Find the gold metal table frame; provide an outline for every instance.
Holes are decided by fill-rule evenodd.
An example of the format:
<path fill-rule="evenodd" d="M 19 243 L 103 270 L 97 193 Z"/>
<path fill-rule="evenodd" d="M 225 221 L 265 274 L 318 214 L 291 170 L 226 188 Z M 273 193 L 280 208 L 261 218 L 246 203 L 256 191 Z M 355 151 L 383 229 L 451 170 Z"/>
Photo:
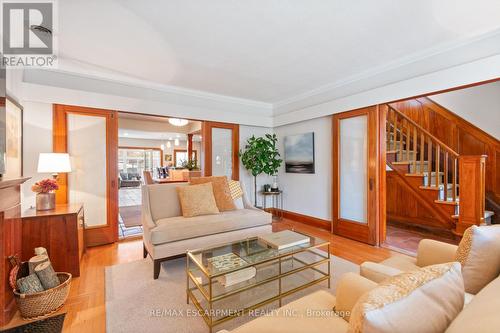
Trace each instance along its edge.
<path fill-rule="evenodd" d="M 194 253 L 205 251 L 209 251 L 215 247 L 208 249 L 187 251 L 186 262 L 186 269 L 187 281 L 186 286 L 187 302 L 189 305 L 190 299 L 197 309 L 209 328 L 209 332 L 212 333 L 213 327 L 232 319 L 246 314 L 251 311 L 270 303 L 278 301 L 281 308 L 283 298 L 322 282 L 326 280 L 329 289 L 331 287 L 330 248 L 330 242 L 314 238 L 318 243 L 308 247 L 304 247 L 288 252 L 283 253 L 271 258 L 253 263 L 250 263 L 246 266 L 225 271 L 215 274 L 211 274 L 203 264 L 199 262 Z M 261 266 L 274 262 L 278 264 L 278 270 L 277 274 L 254 283 L 245 285 L 217 296 L 213 296 L 213 285 L 217 277 L 249 267 L 254 267 Z M 247 306 L 217 319 L 213 319 L 214 303 L 229 297 L 266 284 L 278 280 L 278 294 L 250 306 Z M 303 271 L 308 269 L 311 269 L 320 274 L 320 277 L 291 289 L 286 291 L 282 291 L 282 279 L 286 277 Z M 296 254 L 309 252 L 320 258 L 320 260 L 309 263 L 297 258 Z M 194 264 L 209 281 L 206 283 L 200 283 L 190 269 L 190 263 Z M 202 306 L 194 293 L 197 289 L 209 305 L 207 309 Z M 292 269 L 284 272 L 282 270 L 282 263 L 288 260 L 292 260 Z M 327 252 L 323 254 L 315 250 L 323 247 L 327 247 Z M 316 266 L 327 263 L 327 268 L 326 272 Z M 300 262 L 303 266 L 294 268 L 293 261 Z M 257 240 L 256 237 L 245 241 Z"/>

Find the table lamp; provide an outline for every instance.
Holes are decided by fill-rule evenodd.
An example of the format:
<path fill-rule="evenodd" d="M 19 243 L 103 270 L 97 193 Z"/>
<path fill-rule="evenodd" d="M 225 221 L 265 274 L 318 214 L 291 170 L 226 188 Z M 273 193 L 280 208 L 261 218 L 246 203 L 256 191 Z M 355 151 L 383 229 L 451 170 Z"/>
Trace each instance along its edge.
<path fill-rule="evenodd" d="M 69 154 L 65 153 L 40 153 L 39 156 L 37 172 L 42 173 L 52 173 L 52 179 L 44 179 L 37 182 L 32 186 L 32 191 L 36 193 L 36 210 L 49 210 L 55 208 L 55 192 L 60 187 L 57 183 L 58 173 L 65 172 L 71 172 L 71 167 Z"/>

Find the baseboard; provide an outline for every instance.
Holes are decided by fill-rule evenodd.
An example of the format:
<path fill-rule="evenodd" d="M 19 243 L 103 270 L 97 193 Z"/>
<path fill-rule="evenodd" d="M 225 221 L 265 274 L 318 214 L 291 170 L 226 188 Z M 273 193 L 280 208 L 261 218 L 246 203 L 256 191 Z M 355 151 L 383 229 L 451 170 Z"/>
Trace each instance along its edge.
<path fill-rule="evenodd" d="M 318 218 L 298 213 L 285 210 L 281 210 L 282 215 L 283 217 L 291 220 L 309 225 L 329 231 L 331 231 L 331 221 Z M 277 209 L 274 210 L 278 211 Z"/>

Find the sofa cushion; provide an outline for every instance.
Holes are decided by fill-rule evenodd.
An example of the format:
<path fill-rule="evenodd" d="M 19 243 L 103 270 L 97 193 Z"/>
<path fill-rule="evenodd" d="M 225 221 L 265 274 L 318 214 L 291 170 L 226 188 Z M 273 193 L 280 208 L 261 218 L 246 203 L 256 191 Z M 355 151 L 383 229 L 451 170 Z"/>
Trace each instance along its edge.
<path fill-rule="evenodd" d="M 245 324 L 231 331 L 231 333 L 253 333 L 257 332 L 276 333 L 302 333 L 306 332 L 325 333 L 345 333 L 348 328 L 348 323 L 340 317 L 336 316 L 332 308 L 335 304 L 335 296 L 325 290 L 321 290 L 305 296 L 286 305 L 272 312 L 271 315 L 260 317 Z"/>
<path fill-rule="evenodd" d="M 414 271 L 408 272 L 389 278 L 381 283 L 374 289 L 360 297 L 351 314 L 349 326 L 349 332 L 356 333 L 378 333 L 403 331 L 409 333 L 416 332 L 441 333 L 445 330 L 463 308 L 464 304 L 464 290 L 460 264 L 456 262 L 429 266 Z"/>
<path fill-rule="evenodd" d="M 500 274 L 500 225 L 486 226 L 479 227 L 474 225 L 466 230 L 456 252 L 456 260 L 462 264 L 462 272 L 465 286 L 465 290 L 469 293 L 476 294 L 486 285 L 494 279 Z"/>
<path fill-rule="evenodd" d="M 446 333 L 468 333 L 472 332 L 491 333 L 498 332 L 500 327 L 500 318 L 498 309 L 500 309 L 500 277 L 497 277 L 480 291 L 455 319 L 451 324 L 446 331 Z"/>
<path fill-rule="evenodd" d="M 213 176 L 209 177 L 192 177 L 190 180 L 190 184 L 196 185 L 199 184 L 211 183 L 213 188 L 213 192 L 217 206 L 220 211 L 227 211 L 236 209 L 231 194 L 228 181 L 226 176 Z"/>
<path fill-rule="evenodd" d="M 181 184 L 175 183 L 173 184 L 160 184 L 146 185 L 147 196 L 143 196 L 143 205 L 149 202 L 149 206 L 152 218 L 155 223 L 159 219 L 183 215 L 182 214 L 177 191 L 177 187 L 182 186 L 187 186 L 187 184 Z"/>
<path fill-rule="evenodd" d="M 271 224 L 272 220 L 271 214 L 255 209 L 242 209 L 240 210 L 228 211 L 215 215 L 208 215 L 185 218 L 181 216 L 162 219 L 156 221 L 157 226 L 150 230 L 151 234 L 151 242 L 155 245 L 214 234 L 248 228 L 262 225 Z"/>
<path fill-rule="evenodd" d="M 219 213 L 214 196 L 212 183 L 204 183 L 206 184 L 193 185 L 191 186 L 177 187 L 183 217 L 191 217 L 204 215 L 217 214 Z"/>

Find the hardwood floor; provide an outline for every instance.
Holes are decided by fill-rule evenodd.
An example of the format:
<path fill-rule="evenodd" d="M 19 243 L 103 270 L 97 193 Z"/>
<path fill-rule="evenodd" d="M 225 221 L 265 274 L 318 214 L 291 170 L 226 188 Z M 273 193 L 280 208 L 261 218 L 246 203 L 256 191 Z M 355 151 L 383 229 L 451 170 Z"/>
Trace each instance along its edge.
<path fill-rule="evenodd" d="M 106 319 L 105 308 L 105 290 L 104 267 L 112 265 L 126 263 L 137 260 L 142 260 L 142 239 L 122 241 L 114 244 L 88 248 L 81 265 L 81 277 L 73 279 L 69 297 L 65 305 L 58 313 L 67 313 L 64 325 L 64 332 L 90 332 L 94 333 L 105 332 L 105 323 Z M 394 252 L 384 248 L 378 248 L 331 234 L 328 231 L 290 220 L 284 219 L 273 224 L 273 231 L 292 229 L 326 239 L 330 240 L 332 254 L 359 264 L 367 260 L 378 262 L 391 256 Z M 27 322 L 20 318 L 18 313 L 7 327 L 17 326 Z"/>

